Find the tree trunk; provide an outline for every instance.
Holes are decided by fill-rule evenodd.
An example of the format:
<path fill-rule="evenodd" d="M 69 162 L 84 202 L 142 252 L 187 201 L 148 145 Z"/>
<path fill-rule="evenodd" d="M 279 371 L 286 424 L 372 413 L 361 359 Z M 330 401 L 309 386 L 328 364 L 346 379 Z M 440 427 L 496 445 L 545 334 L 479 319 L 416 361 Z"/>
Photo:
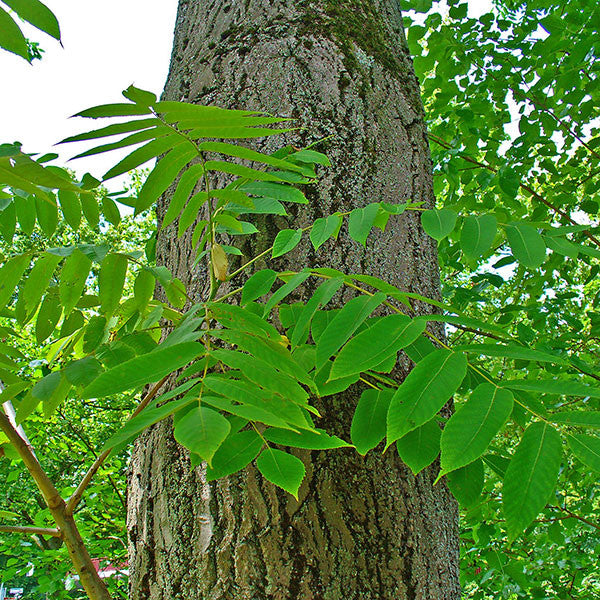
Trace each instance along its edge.
<path fill-rule="evenodd" d="M 308 471 L 297 501 L 266 482 L 252 466 L 232 477 L 208 485 L 200 467 L 191 470 L 187 454 L 173 440 L 170 423 L 161 423 L 140 438 L 132 458 L 128 514 L 132 600 L 250 600 L 459 599 L 457 506 L 443 483 L 432 486 L 437 466 L 414 477 L 391 448 L 384 456 L 380 448 L 363 458 L 350 449 L 321 452 L 298 452 Z M 290 135 L 287 141 L 300 147 L 325 136 L 333 136 L 321 146 L 334 163 L 307 192 L 311 205 L 266 223 L 266 239 L 283 226 L 302 227 L 321 216 L 378 201 L 397 203 L 409 200 L 433 203 L 431 166 L 419 89 L 405 41 L 397 0 L 180 0 L 171 67 L 163 98 L 235 108 L 255 109 L 295 118 L 307 129 Z M 435 297 L 440 287 L 435 246 L 419 226 L 419 212 L 409 212 L 369 238 L 366 250 L 348 238 L 345 229 L 315 255 L 306 242 L 274 264 L 280 269 L 308 266 L 332 266 L 350 273 L 365 272 L 379 276 L 404 289 Z M 171 225 L 159 239 L 158 258 L 199 294 L 204 275 L 191 267 L 193 257 L 185 239 L 178 241 Z M 348 439 L 352 415 L 360 390 L 323 400 L 319 426 Z M 272 137 L 260 147 L 270 151 L 283 142 Z M 406 357 L 399 368 L 405 374 L 409 366 Z M 165 203 L 158 207 L 160 221 Z"/>

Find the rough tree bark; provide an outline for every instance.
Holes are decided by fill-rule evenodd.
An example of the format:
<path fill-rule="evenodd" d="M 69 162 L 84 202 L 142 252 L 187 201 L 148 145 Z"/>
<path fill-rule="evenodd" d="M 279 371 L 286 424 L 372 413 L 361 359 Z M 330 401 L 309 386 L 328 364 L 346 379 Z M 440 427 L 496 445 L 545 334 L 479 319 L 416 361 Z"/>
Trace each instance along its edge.
<path fill-rule="evenodd" d="M 262 479 L 253 466 L 226 480 L 207 485 L 201 468 L 191 469 L 186 453 L 173 441 L 170 424 L 163 422 L 145 434 L 137 444 L 131 466 L 128 521 L 130 538 L 131 600 L 228 600 L 459 599 L 457 507 L 443 483 L 433 486 L 434 467 L 414 478 L 392 450 L 382 457 L 380 449 L 363 458 L 350 450 L 298 453 L 308 469 L 298 502 Z M 164 98 L 295 116 L 308 129 L 289 139 L 299 146 L 331 134 L 323 148 L 334 164 L 308 194 L 312 203 L 289 216 L 294 228 L 337 210 L 343 211 L 375 201 L 433 201 L 431 167 L 419 89 L 405 41 L 398 0 L 180 0 L 172 60 Z M 420 228 L 418 214 L 412 211 L 368 241 L 365 251 L 344 233 L 315 256 L 305 244 L 277 264 L 281 269 L 301 264 L 375 274 L 406 290 L 437 296 L 439 283 L 435 246 Z M 186 240 L 178 241 L 172 226 L 159 239 L 158 258 L 200 295 L 204 274 L 195 272 Z M 318 425 L 347 438 L 356 392 L 328 399 L 319 406 L 324 418 Z M 267 221 L 267 237 L 287 222 Z M 163 201 L 158 208 L 159 220 L 166 207 Z M 280 139 L 263 144 L 267 150 Z M 407 359 L 399 367 L 406 373 Z"/>

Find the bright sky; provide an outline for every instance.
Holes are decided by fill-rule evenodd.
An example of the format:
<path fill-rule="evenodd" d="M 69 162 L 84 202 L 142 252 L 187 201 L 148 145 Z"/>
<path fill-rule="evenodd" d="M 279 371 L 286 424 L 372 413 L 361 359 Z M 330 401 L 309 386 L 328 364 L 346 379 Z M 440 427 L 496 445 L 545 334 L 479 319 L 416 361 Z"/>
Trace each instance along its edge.
<path fill-rule="evenodd" d="M 123 100 L 119 94 L 131 84 L 160 94 L 167 76 L 178 0 L 44 0 L 59 20 L 64 50 L 54 39 L 25 25 L 23 29 L 32 40 L 39 41 L 45 52 L 41 61 L 37 60 L 31 65 L 15 55 L 0 50 L 0 71 L 2 82 L 0 97 L 0 143 L 21 141 L 24 151 L 42 153 L 54 151 L 67 158 L 74 155 L 78 147 L 67 145 L 52 149 L 53 144 L 68 136 L 101 126 L 100 120 L 67 118 L 86 107 Z M 99 156 L 75 161 L 69 165 L 81 174 L 87 170 L 98 177 L 112 165 L 116 158 Z"/>

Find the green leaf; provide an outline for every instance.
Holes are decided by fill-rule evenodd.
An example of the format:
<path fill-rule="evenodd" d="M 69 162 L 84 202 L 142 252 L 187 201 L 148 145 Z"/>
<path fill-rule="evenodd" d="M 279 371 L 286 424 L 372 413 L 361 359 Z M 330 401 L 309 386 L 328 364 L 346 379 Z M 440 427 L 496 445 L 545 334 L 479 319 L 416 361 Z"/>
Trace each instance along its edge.
<path fill-rule="evenodd" d="M 481 497 L 484 481 L 483 461 L 478 459 L 473 462 L 459 469 L 447 474 L 446 478 L 448 486 L 451 492 L 463 508 L 467 508 L 471 506 Z"/>
<path fill-rule="evenodd" d="M 166 375 L 184 366 L 196 358 L 204 354 L 204 345 L 194 342 L 189 342 L 161 348 L 161 347 L 147 354 L 140 355 L 104 372 L 82 391 L 81 398 L 92 398 L 108 396 L 141 386 L 159 380 Z"/>
<path fill-rule="evenodd" d="M 59 190 L 58 197 L 63 216 L 68 225 L 75 231 L 78 229 L 81 221 L 82 211 L 81 203 L 79 199 L 79 195 L 75 192 L 67 190 Z"/>
<path fill-rule="evenodd" d="M 148 107 L 127 103 L 117 103 L 111 104 L 101 105 L 86 109 L 72 116 L 75 116 L 89 118 L 99 118 L 121 116 L 150 115 L 151 113 Z M 71 141 L 69 137 L 67 141 Z"/>
<path fill-rule="evenodd" d="M 125 173 L 138 167 L 166 152 L 180 145 L 189 143 L 185 139 L 176 134 L 170 134 L 152 140 L 143 146 L 135 150 L 104 174 L 103 181 L 104 181 Z"/>
<path fill-rule="evenodd" d="M 81 207 L 86 220 L 91 228 L 94 229 L 99 225 L 100 211 L 97 200 L 92 193 L 82 193 L 80 196 Z"/>
<path fill-rule="evenodd" d="M 549 500 L 555 487 L 561 460 L 562 448 L 559 434 L 547 423 L 537 422 L 531 424 L 526 430 L 510 462 L 504 478 L 503 491 L 503 509 L 506 518 L 509 540 L 513 540 L 530 525 Z"/>
<path fill-rule="evenodd" d="M 201 206 L 207 201 L 208 197 L 207 192 L 197 192 L 190 200 L 183 210 L 180 216 L 178 226 L 178 237 L 181 237 L 190 226 L 197 220 Z"/>
<path fill-rule="evenodd" d="M 21 230 L 28 236 L 33 232 L 36 222 L 36 212 L 35 200 L 30 196 L 26 197 L 22 197 L 18 195 L 14 195 L 13 201 Z"/>
<path fill-rule="evenodd" d="M 59 294 L 65 315 L 68 315 L 79 301 L 83 292 L 92 263 L 89 257 L 84 254 L 78 249 L 74 249 L 73 253 L 66 259 L 61 271 L 59 287 Z"/>
<path fill-rule="evenodd" d="M 65 377 L 62 377 L 59 383 L 50 398 L 43 400 L 43 409 L 44 417 L 48 418 L 52 416 L 60 404 L 65 401 L 72 387 Z"/>
<path fill-rule="evenodd" d="M 269 182 L 278 182 L 283 180 L 276 175 L 234 163 L 216 160 L 207 160 L 204 164 L 206 170 L 229 174 L 248 179 Z"/>
<path fill-rule="evenodd" d="M 501 190 L 511 198 L 516 198 L 520 187 L 521 181 L 518 172 L 514 169 L 508 166 L 504 166 L 499 173 L 499 185 Z"/>
<path fill-rule="evenodd" d="M 20 298 L 24 303 L 25 310 L 27 314 L 26 320 L 28 321 L 34 314 L 40 302 L 42 296 L 45 292 L 49 284 L 55 269 L 60 261 L 61 257 L 44 252 L 36 262 L 20 292 Z"/>
<path fill-rule="evenodd" d="M 579 434 L 571 434 L 567 436 L 569 445 L 574 455 L 584 464 L 596 471 L 600 471 L 600 438 L 596 436 Z"/>
<path fill-rule="evenodd" d="M 271 182 L 259 181 L 254 181 L 242 185 L 237 189 L 255 196 L 275 199 L 284 202 L 290 202 L 303 204 L 307 204 L 308 201 L 302 192 L 296 188 L 289 185 Z"/>
<path fill-rule="evenodd" d="M 122 92 L 122 95 L 127 99 L 133 102 L 138 105 L 146 107 L 151 107 L 156 103 L 157 99 L 156 95 L 154 93 L 138 88 L 131 84 L 127 89 Z"/>
<path fill-rule="evenodd" d="M 83 342 L 83 351 L 86 353 L 91 353 L 103 342 L 106 334 L 106 329 L 107 321 L 105 317 L 99 316 L 92 316 L 89 320 L 84 333 Z"/>
<path fill-rule="evenodd" d="M 484 215 L 468 216 L 464 219 L 460 241 L 462 250 L 466 257 L 473 260 L 478 258 L 486 253 L 490 248 L 496 235 L 497 227 L 496 216 L 485 213 Z"/>
<path fill-rule="evenodd" d="M 40 227 L 47 237 L 51 237 L 55 232 L 58 222 L 58 208 L 53 196 L 51 195 L 47 198 L 43 198 L 39 196 L 35 196 L 35 202 L 38 222 Z"/>
<path fill-rule="evenodd" d="M 308 398 L 308 394 L 292 377 L 278 371 L 263 361 L 253 356 L 244 353 L 221 349 L 212 349 L 209 353 L 224 364 L 239 370 L 244 374 L 246 378 L 263 388 L 278 394 L 282 397 L 300 404 L 305 404 Z"/>
<path fill-rule="evenodd" d="M 115 123 L 102 128 L 75 135 L 64 139 L 60 143 L 66 143 L 96 139 L 130 132 L 143 130 L 161 124 L 160 120 L 153 117 L 146 119 L 140 119 L 119 123 Z M 131 106 L 129 105 L 121 105 L 124 106 Z"/>
<path fill-rule="evenodd" d="M 440 437 L 442 432 L 436 420 L 432 420 L 417 428 L 400 438 L 396 443 L 398 453 L 403 462 L 409 467 L 415 476 L 434 461 L 437 457 L 440 451 Z"/>
<path fill-rule="evenodd" d="M 263 433 L 263 437 L 268 441 L 281 445 L 312 450 L 319 450 L 332 449 L 344 447 L 351 446 L 343 440 L 335 436 L 328 435 L 324 430 L 318 429 L 314 431 L 306 431 L 297 432 L 287 429 L 269 428 Z"/>
<path fill-rule="evenodd" d="M 236 404 L 232 401 L 223 397 L 209 396 L 202 396 L 202 402 L 221 410 L 254 422 L 261 423 L 271 426 L 284 428 L 291 427 L 285 420 L 266 409 L 252 404 Z"/>
<path fill-rule="evenodd" d="M 138 310 L 143 311 L 147 306 L 154 294 L 155 284 L 155 278 L 147 269 L 141 269 L 137 274 L 134 285 L 134 297 Z"/>
<path fill-rule="evenodd" d="M 573 259 L 577 259 L 582 246 L 572 243 L 558 237 L 543 236 L 544 244 L 550 249 L 557 253 Z"/>
<path fill-rule="evenodd" d="M 342 217 L 334 214 L 329 216 L 326 218 L 319 218 L 315 220 L 310 231 L 309 238 L 315 250 L 316 250 L 330 238 L 336 235 L 341 225 Z"/>
<path fill-rule="evenodd" d="M 127 256 L 120 254 L 109 254 L 102 262 L 99 274 L 99 295 L 102 312 L 108 315 L 112 315 L 119 305 L 124 286 L 128 263 Z"/>
<path fill-rule="evenodd" d="M 246 282 L 243 287 L 241 299 L 241 304 L 244 305 L 257 299 L 270 291 L 277 276 L 276 272 L 270 269 L 264 269 L 253 274 Z"/>
<path fill-rule="evenodd" d="M 39 345 L 52 335 L 62 314 L 62 309 L 56 288 L 51 288 L 46 294 L 38 312 L 35 329 L 36 340 Z"/>
<path fill-rule="evenodd" d="M 386 418 L 391 398 L 394 393 L 390 389 L 380 390 L 368 389 L 363 391 L 358 402 L 352 421 L 351 428 L 351 440 L 359 454 L 364 455 L 370 450 L 374 448 L 384 439 L 386 431 Z"/>
<path fill-rule="evenodd" d="M 343 278 L 332 278 L 320 285 L 304 307 L 300 314 L 290 335 L 290 344 L 294 347 L 304 342 L 308 334 L 311 321 L 318 308 L 327 304 L 343 284 Z"/>
<path fill-rule="evenodd" d="M 14 202 L 11 202 L 0 211 L 0 234 L 8 245 L 12 245 L 12 241 L 16 230 L 16 210 Z"/>
<path fill-rule="evenodd" d="M 600 429 L 600 411 L 564 411 L 552 414 L 548 418 L 554 422 L 572 426 L 583 427 L 593 429 Z"/>
<path fill-rule="evenodd" d="M 317 341 L 316 361 L 316 367 L 319 371 L 329 358 L 343 346 L 364 321 L 386 298 L 385 294 L 378 292 L 372 296 L 360 295 L 348 301 L 327 326 Z"/>
<path fill-rule="evenodd" d="M 236 217 L 230 214 L 222 212 L 215 216 L 214 219 L 216 223 L 219 223 L 231 229 L 236 230 L 241 233 L 243 233 L 243 228 L 241 224 Z"/>
<path fill-rule="evenodd" d="M 307 271 L 302 271 L 292 276 L 284 285 L 283 285 L 274 292 L 265 305 L 263 315 L 264 316 L 268 315 L 275 306 L 288 295 L 291 293 L 305 281 L 311 274 Z"/>
<path fill-rule="evenodd" d="M 423 228 L 427 234 L 439 242 L 450 234 L 454 229 L 456 223 L 457 215 L 453 210 L 445 208 L 443 209 L 432 209 L 421 212 L 421 221 Z"/>
<path fill-rule="evenodd" d="M 263 445 L 263 441 L 255 431 L 249 430 L 245 430 L 228 436 L 214 454 L 211 465 L 207 467 L 207 471 L 206 475 L 207 481 L 212 481 L 232 474 L 242 469 L 255 459 L 261 450 Z"/>
<path fill-rule="evenodd" d="M 301 162 L 311 164 L 319 164 L 325 166 L 331 166 L 331 163 L 328 157 L 324 154 L 313 150 L 308 149 L 305 149 L 295 152 L 289 156 L 290 159 Z"/>
<path fill-rule="evenodd" d="M 266 448 L 260 455 L 256 461 L 256 466 L 259 471 L 267 480 L 286 491 L 297 499 L 299 489 L 305 474 L 305 467 L 301 460 L 292 455 L 276 449 Z"/>
<path fill-rule="evenodd" d="M 532 225 L 520 223 L 512 223 L 505 226 L 507 238 L 514 256 L 523 266 L 533 269 L 537 268 L 543 264 L 546 258 L 546 247 L 542 237 Z"/>
<path fill-rule="evenodd" d="M 255 151 L 240 145 L 222 142 L 216 142 L 209 141 L 198 143 L 198 150 L 202 152 L 215 152 L 229 156 L 243 159 L 268 165 L 285 170 L 300 171 L 299 167 L 292 163 L 273 156 Z"/>
<path fill-rule="evenodd" d="M 514 344 L 473 344 L 456 346 L 456 349 L 467 352 L 488 356 L 497 356 L 520 360 L 527 360 L 539 362 L 561 364 L 568 364 L 566 360 L 560 356 Z"/>
<path fill-rule="evenodd" d="M 329 376 L 331 380 L 368 370 L 378 365 L 401 349 L 415 341 L 424 331 L 426 323 L 422 320 L 414 319 L 404 315 L 394 314 L 379 319 L 372 325 L 351 339 L 339 352 L 334 362 Z"/>
<path fill-rule="evenodd" d="M 279 333 L 275 327 L 262 318 L 246 308 L 241 307 L 224 303 L 210 303 L 210 310 L 219 322 L 229 328 L 266 337 L 270 337 L 279 341 L 281 337 Z"/>
<path fill-rule="evenodd" d="M 240 380 L 220 378 L 215 376 L 205 376 L 204 383 L 207 388 L 231 400 L 239 402 L 245 405 L 251 405 L 261 410 L 269 419 L 263 423 L 273 426 L 287 428 L 291 427 L 306 428 L 308 424 L 304 415 L 298 406 L 281 397 L 275 397 L 248 382 Z M 241 416 L 254 420 L 262 420 L 261 414 L 251 418 L 248 413 L 236 412 Z M 276 422 L 272 417 L 276 415 Z"/>
<path fill-rule="evenodd" d="M 50 399 L 60 383 L 62 376 L 58 370 L 47 375 L 36 383 L 31 390 L 31 394 L 39 401 L 44 401 Z"/>
<path fill-rule="evenodd" d="M 512 389 L 558 395 L 585 397 L 600 398 L 600 388 L 596 386 L 589 386 L 571 380 L 551 379 L 546 379 L 530 380 L 525 379 L 521 380 L 503 380 L 503 386 Z"/>
<path fill-rule="evenodd" d="M 348 222 L 348 232 L 350 237 L 364 246 L 366 246 L 366 240 L 374 224 L 379 208 L 379 204 L 375 203 L 372 203 L 363 208 L 358 208 L 351 211 Z"/>
<path fill-rule="evenodd" d="M 8 51 L 18 55 L 29 62 L 29 56 L 27 42 L 20 29 L 8 13 L 0 7 L 0 47 Z"/>
<path fill-rule="evenodd" d="M 156 165 L 147 178 L 138 194 L 135 207 L 135 215 L 139 214 L 153 205 L 156 201 L 167 189 L 175 180 L 181 171 L 198 153 L 194 145 L 178 145 L 158 161 Z"/>
<path fill-rule="evenodd" d="M 441 436 L 441 469 L 440 476 L 471 463 L 483 454 L 492 440 L 507 420 L 511 414 L 514 400 L 511 392 L 488 383 L 481 383 L 473 392 L 468 400 L 448 421 Z"/>
<path fill-rule="evenodd" d="M 106 220 L 114 226 L 118 226 L 121 220 L 120 212 L 115 202 L 111 198 L 107 196 L 102 196 L 102 211 Z"/>
<path fill-rule="evenodd" d="M 216 337 L 236 345 L 241 349 L 260 359 L 280 371 L 294 378 L 299 382 L 310 386 L 313 384 L 312 380 L 306 372 L 296 361 L 287 348 L 283 346 L 280 342 L 248 334 L 240 331 L 226 330 L 218 330 L 211 333 L 212 337 Z"/>
<path fill-rule="evenodd" d="M 162 223 L 160 228 L 165 228 L 174 221 L 184 208 L 186 203 L 199 181 L 203 176 L 205 172 L 203 164 L 194 164 L 184 171 L 179 181 L 176 189 L 170 201 Z"/>
<path fill-rule="evenodd" d="M 54 14 L 43 4 L 38 0 L 3 0 L 3 2 L 17 13 L 20 18 L 28 22 L 37 28 L 60 41 L 60 31 L 59 24 Z"/>
<path fill-rule="evenodd" d="M 297 246 L 301 239 L 302 235 L 302 229 L 293 230 L 289 229 L 284 229 L 279 232 L 274 240 L 272 254 L 272 259 L 283 255 L 290 251 Z"/>
<path fill-rule="evenodd" d="M 441 349 L 430 353 L 417 364 L 397 390 L 391 400 L 387 418 L 387 446 L 414 429 L 432 419 L 456 391 L 466 375 L 467 362 L 465 356 L 461 353 L 456 353 Z"/>
<path fill-rule="evenodd" d="M 69 383 L 75 386 L 86 386 L 94 380 L 103 370 L 101 363 L 96 358 L 88 356 L 70 363 L 64 368 L 64 374 Z"/>
<path fill-rule="evenodd" d="M 139 414 L 128 421 L 107 440 L 102 448 L 103 452 L 122 445 L 129 442 L 133 439 L 141 432 L 148 427 L 173 414 L 192 403 L 198 400 L 196 394 L 192 393 L 186 395 L 182 398 L 172 402 L 166 402 L 157 408 L 156 401 L 151 405 L 142 410 Z M 178 387 L 180 393 L 192 385 L 197 385 L 196 381 L 191 381 Z M 164 400 L 168 399 L 169 393 L 158 398 Z"/>
<path fill-rule="evenodd" d="M 214 454 L 221 444 L 227 437 L 231 428 L 228 420 L 215 410 L 201 406 L 188 411 L 177 423 L 174 429 L 174 436 L 177 441 L 192 452 L 197 454 L 210 465 Z"/>

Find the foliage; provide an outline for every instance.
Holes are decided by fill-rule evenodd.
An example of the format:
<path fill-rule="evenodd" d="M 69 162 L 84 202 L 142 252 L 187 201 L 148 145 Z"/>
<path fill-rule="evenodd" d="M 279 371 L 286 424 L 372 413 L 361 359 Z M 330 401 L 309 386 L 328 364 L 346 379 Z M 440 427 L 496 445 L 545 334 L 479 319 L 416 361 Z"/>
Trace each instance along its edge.
<path fill-rule="evenodd" d="M 127 102 L 95 107 L 78 113 L 82 118 L 114 118 L 114 123 L 63 141 L 100 143 L 78 157 L 138 146 L 103 176 L 105 181 L 158 157 L 157 164 L 133 199 L 98 193 L 99 182 L 87 174 L 79 182 L 64 170 L 24 154 L 14 145 L 0 146 L 0 233 L 8 245 L 38 228 L 49 237 L 62 225 L 79 235 L 83 218 L 94 229 L 102 217 L 117 227 L 121 216 L 115 200 L 143 214 L 170 188 L 173 193 L 161 228 L 177 223 L 177 235 L 188 239 L 207 278 L 205 297 L 193 300 L 180 280 L 155 264 L 152 240 L 143 251 L 119 247 L 117 238 L 53 247 L 12 244 L 0 271 L 0 299 L 3 333 L 0 377 L 16 409 L 16 423 L 2 421 L 4 454 L 14 460 L 25 457 L 9 435 L 17 423 L 29 424 L 88 403 L 124 408 L 142 395 L 133 414 L 114 432 L 110 426 L 92 441 L 102 445 L 98 460 L 64 506 L 75 510 L 99 463 L 120 451 L 146 427 L 172 415 L 175 438 L 190 450 L 193 465 L 205 460 L 210 480 L 232 474 L 253 461 L 265 478 L 296 496 L 305 474 L 302 462 L 285 448 L 327 450 L 352 445 L 362 454 L 392 444 L 415 474 L 439 459 L 442 475 L 463 508 L 463 577 L 468 598 L 598 595 L 598 582 L 590 576 L 598 510 L 597 481 L 588 470 L 600 471 L 598 385 L 598 240 L 596 231 L 598 154 L 593 107 L 598 105 L 596 37 L 591 34 L 599 9 L 575 2 L 558 7 L 542 0 L 469 20 L 465 4 L 452 3 L 448 18 L 432 12 L 422 25 L 410 24 L 408 36 L 422 83 L 433 145 L 438 208 L 380 202 L 321 218 L 305 229 L 280 230 L 271 248 L 233 268 L 242 236 L 258 234 L 252 214 L 284 214 L 286 203 L 308 203 L 299 186 L 314 182 L 318 171 L 329 166 L 325 154 L 287 147 L 267 156 L 237 142 L 291 131 L 289 121 L 259 113 L 160 101 L 152 94 L 132 87 L 123 93 Z M 279 272 L 268 268 L 250 272 L 260 258 L 283 256 L 307 236 L 315 249 L 343 234 L 366 246 L 375 228 L 385 229 L 408 210 L 421 211 L 424 230 L 438 241 L 445 284 L 443 302 L 406 292 L 365 273 L 352 274 L 329 268 Z M 363 389 L 346 441 L 320 430 L 312 398 L 339 393 L 356 384 Z M 31 365 L 33 348 L 20 346 L 19 332 L 28 332 L 42 348 L 48 363 Z M 416 364 L 404 382 L 394 380 L 394 366 L 401 350 Z M 531 543 L 557 569 L 542 568 L 528 559 Z M 358 294 L 341 308 L 327 309 L 347 287 Z M 440 339 L 427 328 L 430 322 L 448 323 L 448 339 Z M 437 315 L 418 315 L 417 301 L 436 307 Z M 452 396 L 458 410 L 448 418 L 439 412 Z M 519 135 L 513 139 L 504 128 L 519 115 Z M 314 290 L 304 303 L 292 301 L 297 289 Z M 177 387 L 160 393 L 167 379 Z"/>
<path fill-rule="evenodd" d="M 599 597 L 596 556 L 599 517 L 597 463 L 590 453 L 577 445 L 580 434 L 593 449 L 598 443 L 595 420 L 599 401 L 592 395 L 562 397 L 542 379 L 579 381 L 585 379 L 598 388 L 598 206 L 598 112 L 598 5 L 583 1 L 561 3 L 542 0 L 511 2 L 501 0 L 494 11 L 469 19 L 466 3 L 451 2 L 447 16 L 435 11 L 407 19 L 408 40 L 422 88 L 430 135 L 440 219 L 448 227 L 439 236 L 444 301 L 502 331 L 489 331 L 484 337 L 470 326 L 449 330 L 449 341 L 470 347 L 477 343 L 486 352 L 498 357 L 499 342 L 514 345 L 512 356 L 506 346 L 503 359 L 489 359 L 485 364 L 493 374 L 506 380 L 516 375 L 532 382 L 522 385 L 513 412 L 503 434 L 493 440 L 494 455 L 484 456 L 485 485 L 481 496 L 464 492 L 462 578 L 468 598 L 526 597 L 531 598 Z M 524 428 L 530 424 L 531 412 L 560 425 L 570 451 L 563 459 L 557 488 L 525 536 L 507 547 L 499 484 Z M 568 358 L 575 368 L 570 375 L 541 357 L 521 353 L 526 345 L 530 351 Z M 470 481 L 481 481 L 481 466 L 473 469 Z M 568 422 L 587 426 L 587 431 L 562 426 Z M 419 8 L 428 11 L 433 2 L 422 2 Z M 456 419 L 468 409 L 468 404 L 457 412 Z M 586 423 L 577 419 L 588 410 Z M 548 462 L 555 451 L 547 448 Z"/>
<path fill-rule="evenodd" d="M 31 25 L 54 38 L 60 42 L 61 37 L 59 24 L 54 14 L 42 3 L 38 0 L 3 0 L 0 4 L 0 47 L 21 57 L 30 62 L 41 57 L 41 51 L 37 42 L 32 42 L 26 38 L 18 24 L 10 13 L 14 12 L 20 20 L 27 22 Z"/>

